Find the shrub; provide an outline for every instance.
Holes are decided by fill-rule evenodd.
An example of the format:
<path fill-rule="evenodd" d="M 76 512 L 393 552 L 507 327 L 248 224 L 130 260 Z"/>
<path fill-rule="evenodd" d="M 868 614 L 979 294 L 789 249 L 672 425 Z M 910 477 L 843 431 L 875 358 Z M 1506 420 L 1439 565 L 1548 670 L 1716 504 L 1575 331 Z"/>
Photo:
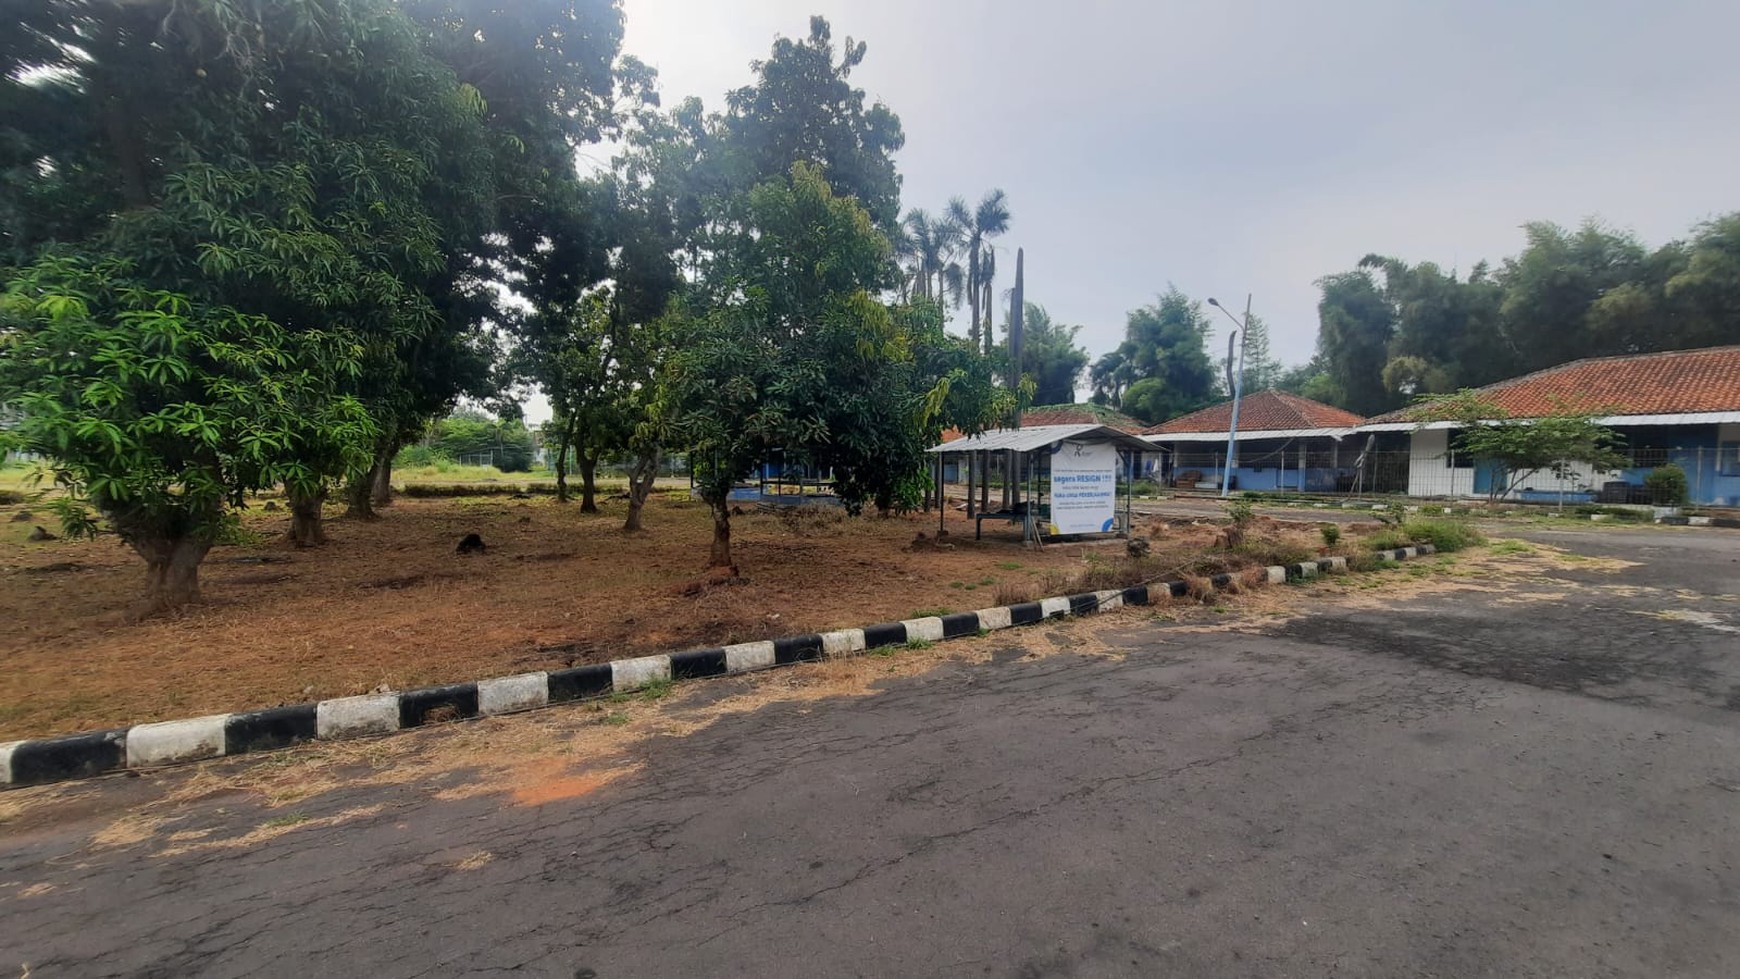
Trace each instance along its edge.
<path fill-rule="evenodd" d="M 1308 545 L 1294 541 L 1251 539 L 1232 549 L 1233 553 L 1249 558 L 1261 566 L 1287 565 L 1315 560 L 1316 555 Z"/>
<path fill-rule="evenodd" d="M 1679 465 L 1669 463 L 1656 468 L 1644 478 L 1644 486 L 1649 491 L 1652 502 L 1659 506 L 1677 506 L 1685 504 L 1689 497 L 1687 475 Z"/>
<path fill-rule="evenodd" d="M 452 464 L 453 460 L 430 446 L 419 444 L 414 444 L 402 448 L 394 459 L 393 466 L 398 469 L 426 467 L 436 467 L 441 463 Z"/>
<path fill-rule="evenodd" d="M 1485 538 L 1469 523 L 1452 519 L 1434 518 L 1409 520 L 1402 528 L 1409 541 L 1431 543 L 1440 554 L 1457 551 L 1483 543 Z"/>
<path fill-rule="evenodd" d="M 1325 546 L 1332 548 L 1336 546 L 1339 542 L 1341 537 L 1341 529 L 1337 524 L 1331 523 L 1325 523 L 1320 528 L 1320 532 Z"/>
<path fill-rule="evenodd" d="M 1370 552 L 1360 552 L 1349 556 L 1347 565 L 1350 572 L 1370 572 L 1382 569 L 1385 564 L 1384 560 L 1374 553 Z"/>
<path fill-rule="evenodd" d="M 1365 538 L 1364 543 L 1367 548 L 1374 551 L 1385 550 L 1391 550 L 1406 546 L 1412 542 L 1408 535 L 1399 527 L 1386 526 L 1382 529 L 1371 534 Z"/>
<path fill-rule="evenodd" d="M 531 483 L 523 484 L 501 483 L 479 484 L 453 484 L 449 485 L 409 483 L 400 490 L 404 496 L 416 498 L 433 498 L 512 495 L 518 493 L 553 495 L 556 487 L 550 483 Z"/>

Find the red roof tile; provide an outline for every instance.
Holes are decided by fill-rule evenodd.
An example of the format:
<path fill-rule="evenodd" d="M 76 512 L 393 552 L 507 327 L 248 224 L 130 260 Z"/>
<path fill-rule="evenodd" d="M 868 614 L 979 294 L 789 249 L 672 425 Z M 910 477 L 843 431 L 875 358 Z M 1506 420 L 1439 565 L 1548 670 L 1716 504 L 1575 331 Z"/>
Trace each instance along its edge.
<path fill-rule="evenodd" d="M 1244 396 L 1241 400 L 1239 427 L 1241 431 L 1281 431 L 1326 428 L 1351 428 L 1362 424 L 1364 419 L 1353 413 L 1303 397 L 1270 389 Z M 1143 434 L 1176 434 L 1227 431 L 1230 425 L 1232 404 L 1231 400 L 1149 427 Z"/>
<path fill-rule="evenodd" d="M 1740 411 L 1740 345 L 1580 360 L 1480 388 L 1479 395 L 1517 418 L 1528 418 L 1551 414 L 1561 406 L 1572 411 L 1589 411 L 1609 415 L 1637 415 Z M 1417 420 L 1420 406 L 1413 406 L 1370 419 L 1374 422 L 1404 422 Z"/>
<path fill-rule="evenodd" d="M 1037 406 L 1023 410 L 1021 418 L 1021 427 L 1034 427 L 1052 425 L 1094 424 L 1107 426 L 1132 434 L 1140 433 L 1145 423 L 1110 408 L 1091 403 Z"/>
<path fill-rule="evenodd" d="M 1110 408 L 1091 403 L 1037 406 L 1022 410 L 1021 428 L 1056 425 L 1103 425 L 1131 434 L 1139 434 L 1145 423 Z M 964 433 L 955 428 L 950 428 L 941 433 L 941 442 L 948 443 L 964 437 Z"/>

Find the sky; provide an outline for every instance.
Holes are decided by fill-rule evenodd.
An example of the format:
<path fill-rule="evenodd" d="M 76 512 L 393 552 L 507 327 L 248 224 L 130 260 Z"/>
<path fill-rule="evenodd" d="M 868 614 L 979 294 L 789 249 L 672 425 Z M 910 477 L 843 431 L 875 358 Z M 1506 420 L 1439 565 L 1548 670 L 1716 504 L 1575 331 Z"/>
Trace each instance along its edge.
<path fill-rule="evenodd" d="M 974 200 L 994 186 L 1007 192 L 1013 217 L 999 290 L 1011 284 L 1014 248 L 1026 249 L 1026 292 L 1058 321 L 1085 326 L 1078 339 L 1096 357 L 1121 341 L 1126 313 L 1174 285 L 1192 296 L 1242 308 L 1247 294 L 1270 328 L 1272 352 L 1289 365 L 1311 357 L 1317 326 L 1315 281 L 1373 252 L 1462 269 L 1518 252 L 1525 220 L 1572 225 L 1593 216 L 1657 245 L 1720 213 L 1740 209 L 1740 60 L 1731 55 L 1740 9 L 1732 0 L 1419 1 L 1070 0 L 625 0 L 625 49 L 658 69 L 666 106 L 692 94 L 720 109 L 725 91 L 751 82 L 750 61 L 766 56 L 775 35 L 805 36 L 811 13 L 828 17 L 837 44 L 849 36 L 869 44 L 852 81 L 900 115 L 907 141 L 895 160 L 904 177 L 903 206 L 939 211 L 952 195 Z"/>

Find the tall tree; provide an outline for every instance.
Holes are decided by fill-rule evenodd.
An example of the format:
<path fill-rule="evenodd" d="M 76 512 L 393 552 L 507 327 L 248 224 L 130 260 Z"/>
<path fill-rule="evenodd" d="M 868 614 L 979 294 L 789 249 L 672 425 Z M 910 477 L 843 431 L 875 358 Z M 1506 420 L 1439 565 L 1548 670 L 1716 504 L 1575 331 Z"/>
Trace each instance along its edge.
<path fill-rule="evenodd" d="M 895 283 L 892 249 L 864 209 L 850 199 L 835 195 L 819 169 L 799 162 L 788 180 L 763 184 L 743 201 L 741 230 L 710 257 L 703 274 L 706 287 L 691 294 L 670 325 L 673 336 L 659 411 L 674 439 L 688 449 L 700 493 L 715 517 L 711 565 L 732 566 L 729 490 L 736 479 L 752 470 L 774 447 L 801 456 L 849 433 L 830 425 L 829 412 L 838 410 L 844 393 L 862 389 L 862 378 L 877 374 L 885 362 L 910 355 L 889 311 L 872 297 Z"/>
<path fill-rule="evenodd" d="M 891 233 L 899 219 L 900 178 L 892 158 L 905 139 L 898 117 L 882 102 L 868 102 L 864 90 L 851 85 L 850 75 L 865 59 L 867 44 L 847 38 L 837 60 L 829 22 L 821 16 L 812 16 L 805 40 L 776 37 L 769 58 L 753 63 L 756 83 L 729 92 L 717 147 L 725 186 L 739 192 L 771 179 L 783 179 L 797 160 L 816 164 L 837 193 L 855 198 L 879 228 Z"/>
<path fill-rule="evenodd" d="M 1006 232 L 1011 220 L 1006 194 L 1000 189 L 994 189 L 983 196 L 976 205 L 969 207 L 964 198 L 954 197 L 948 204 L 947 219 L 960 229 L 962 247 L 968 258 L 966 285 L 970 310 L 969 338 L 983 344 L 983 348 L 988 354 L 995 346 L 993 332 L 989 326 L 991 305 L 988 300 L 989 284 L 994 272 L 990 240 Z"/>
<path fill-rule="evenodd" d="M 1284 368 L 1271 352 L 1267 324 L 1259 315 L 1252 314 L 1248 317 L 1247 326 L 1248 332 L 1241 355 L 1244 365 L 1242 382 L 1243 390 L 1248 392 L 1265 390 L 1274 386 L 1279 381 Z"/>
<path fill-rule="evenodd" d="M 908 212 L 902 223 L 906 240 L 910 243 L 909 260 L 911 279 L 916 285 L 910 291 L 913 298 L 927 299 L 940 303 L 945 310 L 960 305 L 965 289 L 964 273 L 956 256 L 961 247 L 962 228 L 947 216 L 934 217 L 922 209 L 914 209 Z"/>
<path fill-rule="evenodd" d="M 1089 353 L 1078 345 L 1076 338 L 1083 327 L 1055 323 L 1043 306 L 1029 302 L 1025 304 L 1021 373 L 1034 381 L 1034 404 L 1046 405 L 1074 403 L 1076 384 L 1090 361 Z"/>
<path fill-rule="evenodd" d="M 1362 269 L 1328 276 L 1320 280 L 1318 349 L 1334 387 L 1346 394 L 1341 406 L 1362 415 L 1376 414 L 1398 406 L 1406 398 L 1393 394 L 1384 384 L 1383 371 L 1389 360 L 1389 344 L 1395 333 L 1395 314 L 1368 271 Z"/>
<path fill-rule="evenodd" d="M 1090 371 L 1094 402 L 1121 407 L 1133 386 L 1147 379 L 1154 382 L 1143 387 L 1142 408 L 1154 422 L 1210 404 L 1217 395 L 1217 373 L 1204 345 L 1212 326 L 1201 305 L 1172 286 L 1156 303 L 1128 313 L 1125 338 L 1119 347 L 1097 360 Z"/>
<path fill-rule="evenodd" d="M 440 299 L 453 286 L 452 254 L 485 232 L 493 187 L 481 96 L 424 50 L 424 39 L 397 7 L 379 0 L 264 0 L 248 4 L 66 4 L 31 22 L 32 43 L 7 47 L 0 83 L 6 102 L 57 106 L 56 117 L 35 112 L 9 117 L 14 145 L 35 155 L 30 167 L 5 166 L 0 211 L 26 217 L 8 236 L 6 251 L 22 265 L 53 252 L 84 255 L 93 270 L 125 269 L 126 287 L 185 297 L 200 320 L 204 309 L 233 309 L 294 333 L 350 333 L 360 346 L 360 369 L 343 377 L 344 391 L 360 398 L 381 423 L 407 395 L 404 380 L 436 371 L 407 353 L 455 328 Z M 302 463 L 309 477 L 291 482 L 292 536 L 300 544 L 320 541 L 320 506 L 330 483 L 349 467 L 349 454 L 311 451 Z"/>

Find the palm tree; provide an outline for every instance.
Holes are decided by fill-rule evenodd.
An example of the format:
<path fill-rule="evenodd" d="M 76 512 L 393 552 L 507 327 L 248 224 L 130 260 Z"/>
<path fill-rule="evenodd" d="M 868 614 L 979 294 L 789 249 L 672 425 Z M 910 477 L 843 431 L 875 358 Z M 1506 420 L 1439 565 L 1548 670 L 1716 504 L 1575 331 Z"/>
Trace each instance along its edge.
<path fill-rule="evenodd" d="M 984 266 L 989 249 L 988 239 L 1003 234 L 1008 228 L 1010 216 L 1006 195 L 1001 189 L 993 189 L 984 196 L 976 206 L 970 209 L 964 199 L 959 197 L 950 200 L 947 211 L 948 218 L 961 228 L 968 259 L 967 290 L 971 313 L 969 338 L 977 341 L 980 335 L 980 317 L 981 301 L 988 316 L 991 308 L 988 290 L 990 276 Z M 984 349 L 989 352 L 995 345 L 990 330 L 986 328 Z"/>
<path fill-rule="evenodd" d="M 962 290 L 960 266 L 954 258 L 960 246 L 961 227 L 948 218 L 934 218 L 922 209 L 914 209 L 907 214 L 902 226 L 902 236 L 910 245 L 909 262 L 915 287 L 912 292 L 919 298 L 935 300 L 947 307 L 951 305 L 958 307 Z"/>

